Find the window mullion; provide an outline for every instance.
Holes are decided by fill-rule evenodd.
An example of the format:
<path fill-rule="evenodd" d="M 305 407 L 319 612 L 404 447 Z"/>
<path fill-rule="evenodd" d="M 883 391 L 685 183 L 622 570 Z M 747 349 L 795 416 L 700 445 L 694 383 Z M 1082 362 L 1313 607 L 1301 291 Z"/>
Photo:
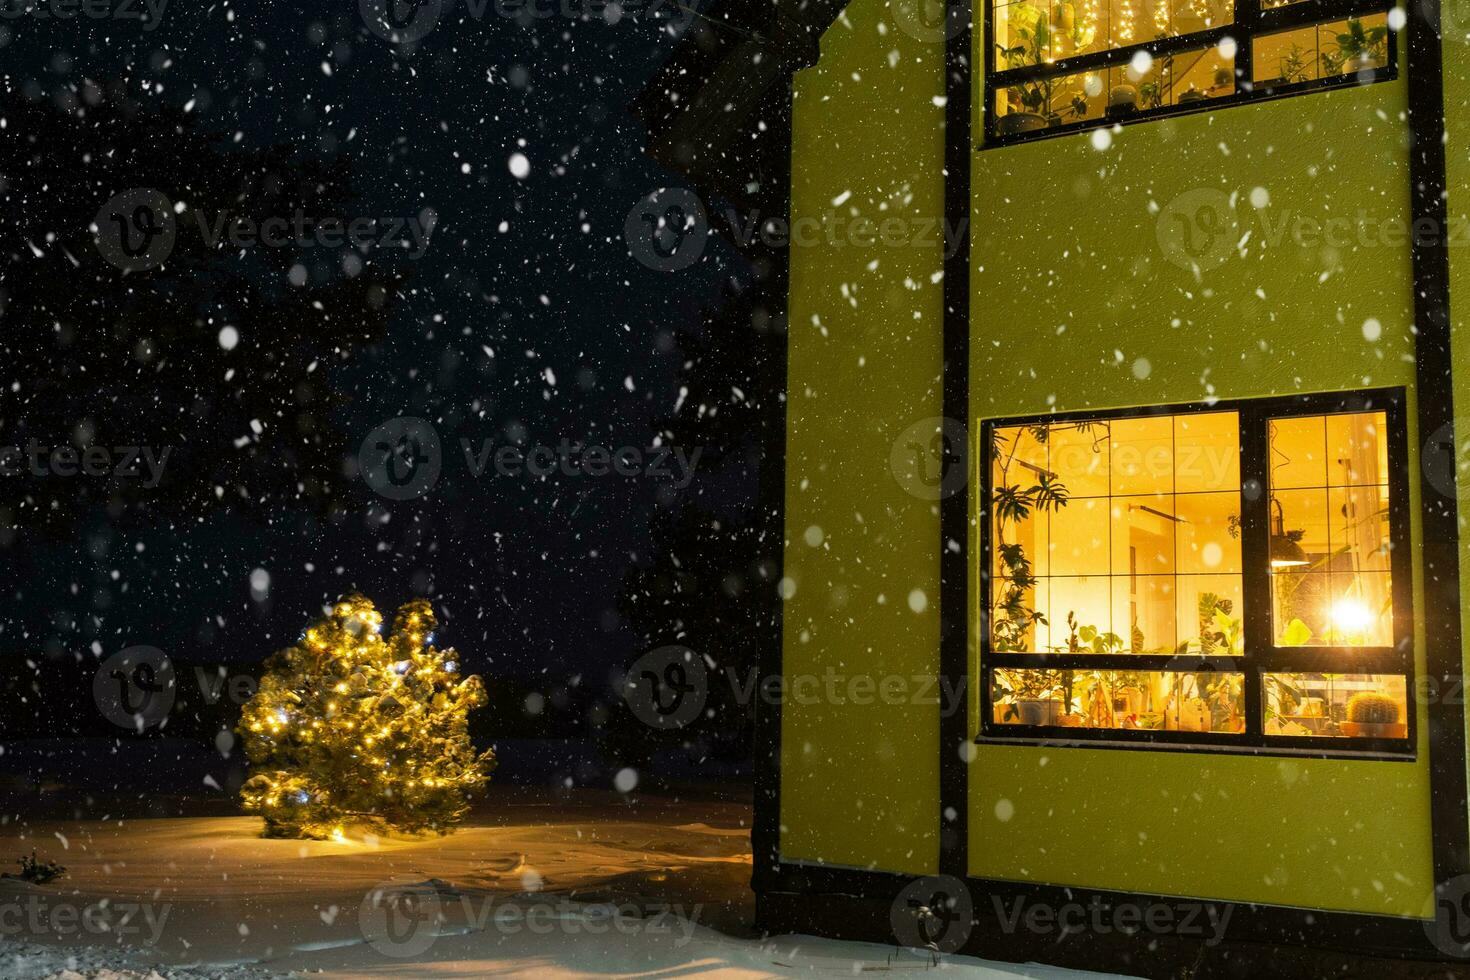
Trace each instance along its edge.
<path fill-rule="evenodd" d="M 1235 31 L 1231 36 L 1237 43 L 1237 49 L 1234 61 L 1234 69 L 1236 73 L 1236 92 L 1250 91 L 1254 88 L 1253 61 L 1254 45 L 1252 40 L 1260 12 L 1260 0 L 1235 0 L 1234 14 L 1235 20 L 1234 26 Z"/>
<path fill-rule="evenodd" d="M 1240 415 L 1241 479 L 1241 508 L 1243 615 L 1246 672 L 1245 691 L 1246 733 L 1254 738 L 1262 738 L 1264 683 L 1260 662 L 1261 655 L 1272 648 L 1269 518 L 1269 449 L 1266 417 L 1261 412 L 1242 407 Z"/>

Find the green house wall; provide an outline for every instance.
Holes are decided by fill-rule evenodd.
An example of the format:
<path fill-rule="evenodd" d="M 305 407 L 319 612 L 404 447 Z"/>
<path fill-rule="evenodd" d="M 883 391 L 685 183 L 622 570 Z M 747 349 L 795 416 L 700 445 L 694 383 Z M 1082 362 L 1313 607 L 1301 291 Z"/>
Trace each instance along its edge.
<path fill-rule="evenodd" d="M 972 153 L 970 436 L 984 417 L 1390 386 L 1409 390 L 1411 505 L 1436 489 L 1420 478 L 1408 241 L 1391 230 L 1409 219 L 1407 85 L 1403 79 L 1125 127 L 1104 142 L 1087 133 Z M 913 430 L 942 415 L 942 240 L 922 241 L 917 229 L 943 215 L 943 45 L 877 0 L 856 0 L 823 39 L 821 62 L 795 76 L 792 219 L 909 218 L 910 244 L 856 243 L 841 233 L 791 247 L 783 673 L 789 685 L 799 676 L 933 677 L 938 669 L 939 509 L 907 462 Z M 969 761 L 969 872 L 991 878 L 1409 916 L 1427 915 L 1432 887 L 1426 718 L 1421 704 L 1414 763 L 983 745 Z M 912 678 L 905 698 L 782 705 L 781 853 L 784 860 L 913 873 L 937 871 L 939 717 L 945 697 L 926 697 Z M 1244 249 L 1197 273 L 1177 262 L 1158 230 L 1170 213 L 1214 191 L 1231 199 Z M 1445 43 L 1450 188 L 1470 187 L 1470 158 L 1456 122 L 1470 118 L 1470 44 Z M 1453 287 L 1470 298 L 1468 243 L 1451 248 Z M 1457 364 L 1469 357 L 1462 325 L 1470 300 L 1453 306 Z M 1416 622 L 1424 602 L 1417 519 L 1413 529 Z M 1450 193 L 1451 216 L 1466 221 L 1466 194 Z M 975 684 L 966 692 L 972 734 L 977 717 Z M 1416 669 L 1424 668 L 1424 636 L 1416 629 Z M 1350 231 L 1365 222 L 1381 234 Z"/>
<path fill-rule="evenodd" d="M 783 673 L 789 685 L 801 676 L 935 676 L 938 664 L 938 504 L 911 494 L 891 472 L 891 450 L 910 424 L 941 415 L 942 247 L 934 229 L 920 227 L 943 215 L 943 46 L 897 30 L 880 1 L 855 0 L 824 36 L 819 64 L 796 75 L 793 112 L 792 221 L 818 219 L 834 233 L 790 248 L 788 419 Z M 939 708 L 874 697 L 857 704 L 789 697 L 782 709 L 781 852 L 786 859 L 924 873 L 937 865 Z M 873 221 L 904 219 L 906 244 L 853 241 L 845 230 L 854 210 Z M 916 613 L 909 599 L 918 589 L 927 604 Z"/>

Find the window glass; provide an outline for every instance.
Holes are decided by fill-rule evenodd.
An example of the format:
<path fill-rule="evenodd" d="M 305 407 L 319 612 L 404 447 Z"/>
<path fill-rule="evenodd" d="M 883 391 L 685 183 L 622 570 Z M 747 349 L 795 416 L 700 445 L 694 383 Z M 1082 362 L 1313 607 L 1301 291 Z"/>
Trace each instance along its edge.
<path fill-rule="evenodd" d="M 1178 457 L 1175 463 L 1175 491 L 1181 493 L 1220 491 L 1232 490 L 1240 486 L 1239 418 L 1233 413 L 1202 413 L 1174 416 L 1175 442 Z"/>
<path fill-rule="evenodd" d="M 1389 42 L 1386 13 L 1305 26 L 1258 37 L 1253 40 L 1253 79 L 1265 87 L 1284 85 L 1353 73 L 1363 69 L 1384 67 L 1387 63 Z M 1293 3 L 1265 1 L 1262 9 L 1270 9 L 1304 3 L 1308 0 L 1297 0 Z"/>
<path fill-rule="evenodd" d="M 1014 652 L 1155 653 L 1194 652 L 1243 653 L 1240 624 L 1242 613 L 1238 415 L 1224 412 L 1187 417 L 1166 415 L 997 428 L 992 453 L 993 649 Z M 1078 645 L 1073 632 L 1089 636 Z"/>
<path fill-rule="evenodd" d="M 992 715 L 995 723 L 1005 725 L 1042 725 L 1074 728 L 1237 733 L 1244 730 L 1243 673 L 1098 670 L 998 669 L 993 674 Z"/>
<path fill-rule="evenodd" d="M 1174 732 L 1245 736 L 1198 742 L 1311 751 L 1319 739 L 1392 741 L 1396 752 L 1410 754 L 1412 652 L 1405 623 L 1394 624 L 1394 575 L 1404 576 L 1405 555 L 1392 539 L 1390 481 L 1403 478 L 1404 460 L 1390 457 L 1390 418 L 1402 453 L 1403 422 L 1391 393 L 1372 411 L 1342 410 L 1357 399 L 1318 396 L 1212 406 L 1210 410 L 1106 415 L 1090 419 L 991 426 L 989 642 L 984 656 L 1005 655 L 987 671 L 992 708 L 985 725 L 1077 729 L 1071 738 L 1189 743 L 1195 739 L 1127 733 Z M 1270 596 L 1269 608 L 1247 608 L 1247 596 Z M 1245 701 L 1262 708 L 1247 718 Z"/>
<path fill-rule="evenodd" d="M 1248 25 L 1236 25 L 1234 0 L 1017 0 L 991 3 L 994 43 L 989 71 L 1010 75 L 1007 85 L 987 83 L 995 136 L 1005 138 L 1081 124 L 1105 124 L 1145 113 L 1202 106 L 1227 96 L 1267 94 L 1283 86 L 1350 76 L 1391 66 L 1393 41 L 1385 12 L 1323 22 L 1319 5 L 1308 0 L 1262 0 L 1274 23 L 1297 23 L 1257 36 Z M 1243 86 L 1237 79 L 1235 54 L 1244 45 L 1250 45 L 1252 78 Z M 1161 43 L 1183 37 L 1190 48 L 1160 51 Z M 1020 72 L 1037 76 L 1017 82 Z"/>
<path fill-rule="evenodd" d="M 993 8 L 998 69 L 1004 69 L 1044 63 L 1078 55 L 1201 31 L 1233 22 L 1233 3 L 1224 0 L 1062 0 L 1031 2 L 994 3 Z"/>
<path fill-rule="evenodd" d="M 1263 703 L 1265 732 L 1269 735 L 1398 738 L 1407 738 L 1408 703 L 1406 677 L 1399 675 L 1304 673 L 1280 673 L 1265 675 Z"/>
<path fill-rule="evenodd" d="M 1386 416 L 1378 411 L 1272 420 L 1268 423 L 1270 470 L 1270 549 L 1273 632 L 1277 646 L 1389 647 L 1393 645 Z"/>
<path fill-rule="evenodd" d="M 1233 55 L 1228 57 L 1212 46 L 1085 72 L 1055 75 L 997 89 L 995 107 L 1003 133 L 1024 132 L 1091 120 L 1124 119 L 1140 111 L 1192 104 L 1235 94 L 1236 84 Z"/>

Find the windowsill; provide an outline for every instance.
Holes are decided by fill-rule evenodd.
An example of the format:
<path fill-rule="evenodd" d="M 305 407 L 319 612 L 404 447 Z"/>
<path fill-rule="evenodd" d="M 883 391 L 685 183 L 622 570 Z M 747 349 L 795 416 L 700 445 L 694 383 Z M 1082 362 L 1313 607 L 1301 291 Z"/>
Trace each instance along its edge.
<path fill-rule="evenodd" d="M 994 150 L 1088 132 L 1098 129 L 1130 126 L 1164 119 L 1209 112 L 1246 105 L 1258 104 L 1322 90 L 1373 84 L 1398 79 L 1398 71 L 1394 63 L 1380 68 L 1366 69 L 1352 74 L 1312 80 L 1274 88 L 1238 92 L 1233 95 L 1186 104 L 1139 111 L 1124 117 L 1092 119 L 1030 132 L 1003 135 L 990 133 L 974 148 L 978 151 Z"/>
<path fill-rule="evenodd" d="M 1381 747 L 1356 749 L 1340 747 L 1289 745 L 1194 742 L 1166 742 L 1127 738 L 1046 736 L 996 736 L 981 733 L 972 739 L 973 744 L 1067 749 L 1134 750 L 1203 754 L 1301 758 L 1352 761 L 1383 761 L 1416 762 L 1417 754 L 1412 745 L 1399 750 Z"/>

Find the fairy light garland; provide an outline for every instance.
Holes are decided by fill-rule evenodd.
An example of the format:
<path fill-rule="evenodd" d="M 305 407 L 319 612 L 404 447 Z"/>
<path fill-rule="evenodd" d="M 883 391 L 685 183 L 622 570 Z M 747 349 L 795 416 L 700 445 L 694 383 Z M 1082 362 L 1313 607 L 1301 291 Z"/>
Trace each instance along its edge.
<path fill-rule="evenodd" d="M 243 709 L 239 730 L 253 774 L 240 789 L 244 808 L 265 818 L 265 836 L 345 840 L 349 825 L 376 832 L 450 832 L 467 814 L 469 793 L 482 789 L 495 765 L 493 749 L 477 754 L 468 735 L 467 713 L 487 700 L 479 676 L 459 677 L 457 653 L 431 645 L 436 624 L 431 605 L 421 598 L 404 605 L 395 616 L 391 634 L 383 638 L 381 616 L 366 597 L 354 594 L 339 600 L 327 616 L 304 631 L 298 643 L 270 657 L 257 693 Z"/>

